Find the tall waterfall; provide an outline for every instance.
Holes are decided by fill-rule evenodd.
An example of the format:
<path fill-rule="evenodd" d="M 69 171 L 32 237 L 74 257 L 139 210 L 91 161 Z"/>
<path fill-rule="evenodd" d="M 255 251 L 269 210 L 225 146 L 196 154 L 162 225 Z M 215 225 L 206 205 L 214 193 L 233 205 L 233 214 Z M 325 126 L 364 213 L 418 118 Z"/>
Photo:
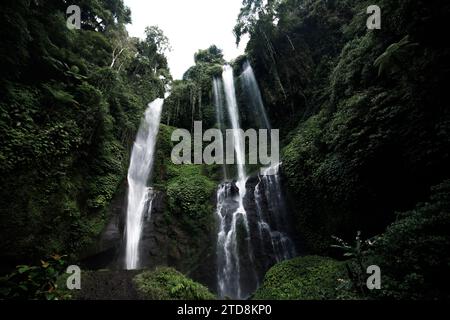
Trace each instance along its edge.
<path fill-rule="evenodd" d="M 233 69 L 228 65 L 224 67 L 222 76 L 226 105 L 233 132 L 237 169 L 237 179 L 235 183 L 225 182 L 219 187 L 217 195 L 217 214 L 219 222 L 219 228 L 217 244 L 218 266 L 218 287 L 219 295 L 223 297 L 226 296 L 233 298 L 242 298 L 244 293 L 241 287 L 241 267 L 240 250 L 238 242 L 238 228 L 242 224 L 245 230 L 247 241 L 247 251 L 248 257 L 251 261 L 253 257 L 249 234 L 250 230 L 247 215 L 244 205 L 244 200 L 246 193 L 246 186 L 247 178 L 245 170 L 245 162 L 244 145 L 243 140 L 237 129 L 240 129 L 240 123 L 234 83 Z M 218 96 L 216 100 L 219 108 L 223 107 L 220 98 L 220 88 L 214 91 Z M 221 83 L 216 80 L 216 83 Z"/>
<path fill-rule="evenodd" d="M 144 117 L 137 134 L 132 151 L 129 169 L 127 178 L 128 180 L 128 195 L 126 223 L 126 269 L 131 270 L 139 267 L 139 245 L 143 223 L 143 219 L 145 212 L 151 208 L 152 194 L 151 189 L 146 185 L 150 177 L 153 164 L 156 142 L 164 99 L 157 99 L 149 104 Z"/>
<path fill-rule="evenodd" d="M 223 92 L 223 84 L 221 80 L 221 79 L 215 77 L 213 80 L 213 87 L 214 101 L 216 117 L 217 125 L 219 130 L 220 130 L 223 134 L 225 129 L 224 112 L 223 101 L 224 103 Z M 226 181 L 228 177 L 227 166 L 225 165 L 222 166 L 223 172 L 223 176 Z"/>
<path fill-rule="evenodd" d="M 289 221 L 281 187 L 278 164 L 266 169 L 256 177 L 247 175 L 245 167 L 245 147 L 243 139 L 240 135 L 238 130 L 233 130 L 234 146 L 237 163 L 236 168 L 236 181 L 225 180 L 219 187 L 217 193 L 217 206 L 216 213 L 218 222 L 217 253 L 217 280 L 219 297 L 228 297 L 236 299 L 246 298 L 257 286 L 263 275 L 274 263 L 291 258 L 296 255 L 294 243 L 289 236 Z M 224 125 L 222 110 L 226 107 L 232 129 L 240 129 L 240 122 L 234 82 L 233 69 L 229 66 L 225 66 L 222 75 L 222 80 L 214 79 L 213 85 L 216 108 L 219 125 Z M 255 119 L 260 128 L 270 129 L 271 127 L 253 71 L 251 66 L 247 63 L 241 76 L 241 84 L 248 101 L 245 101 L 246 106 L 253 108 Z"/>
<path fill-rule="evenodd" d="M 253 69 L 247 60 L 244 64 L 244 69 L 241 75 L 242 79 L 242 86 L 244 91 L 248 94 L 249 98 L 249 103 L 252 107 L 257 116 L 260 121 L 260 128 L 271 129 L 271 125 L 264 106 L 260 90 L 258 85 L 256 79 Z"/>
<path fill-rule="evenodd" d="M 258 177 L 259 181 L 254 190 L 254 197 L 256 205 L 257 221 L 258 230 L 262 254 L 267 257 L 271 257 L 274 261 L 266 260 L 266 267 L 270 267 L 271 262 L 278 262 L 292 258 L 296 255 L 295 245 L 289 236 L 289 225 L 286 206 L 282 192 L 279 174 L 279 163 L 267 169 Z"/>
<path fill-rule="evenodd" d="M 295 246 L 289 236 L 289 221 L 287 221 L 287 211 L 281 186 L 279 172 L 280 164 L 275 164 L 271 168 L 267 168 L 259 177 L 259 181 L 254 190 L 254 196 L 257 210 L 258 226 L 258 230 L 264 255 L 271 255 L 275 258 L 277 262 L 294 257 L 296 253 Z M 244 64 L 244 69 L 241 75 L 243 89 L 249 98 L 249 104 L 251 104 L 260 121 L 260 126 L 265 128 L 270 129 L 271 125 L 264 106 L 261 94 L 253 69 L 247 60 Z M 264 243 L 270 243 L 271 247 L 269 248 L 264 247 Z M 263 204 L 267 204 L 265 210 Z M 264 238 L 268 238 L 265 242 Z"/>
<path fill-rule="evenodd" d="M 238 199 L 239 207 L 233 215 L 233 226 L 235 230 L 238 217 L 242 216 L 247 231 L 248 233 L 248 222 L 246 213 L 243 202 L 246 192 L 246 186 L 247 178 L 245 170 L 245 164 L 244 143 L 243 138 L 239 133 L 238 129 L 240 129 L 240 123 L 236 98 L 233 70 L 231 66 L 226 65 L 222 74 L 227 108 L 233 132 L 237 169 L 238 175 L 236 183 L 239 193 Z M 234 241 L 236 237 L 236 233 L 234 229 L 233 232 L 229 232 L 228 237 L 230 241 Z"/>

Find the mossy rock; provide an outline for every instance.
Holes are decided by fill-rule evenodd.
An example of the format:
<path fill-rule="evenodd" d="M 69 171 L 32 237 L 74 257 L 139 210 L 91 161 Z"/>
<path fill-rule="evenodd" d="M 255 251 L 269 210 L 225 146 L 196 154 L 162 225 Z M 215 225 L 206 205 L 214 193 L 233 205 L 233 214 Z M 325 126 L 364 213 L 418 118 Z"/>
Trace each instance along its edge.
<path fill-rule="evenodd" d="M 354 299 L 358 297 L 348 288 L 349 281 L 345 269 L 345 263 L 328 258 L 317 256 L 305 256 L 282 262 L 277 264 L 266 273 L 262 286 L 254 294 L 253 299 L 278 300 L 323 300 L 346 299 Z"/>
<path fill-rule="evenodd" d="M 152 300 L 210 300 L 215 299 L 215 296 L 204 286 L 188 278 L 179 272 L 172 268 L 166 267 L 159 267 L 152 271 L 146 271 L 134 277 L 133 282 L 137 289 L 139 294 L 145 299 Z"/>
<path fill-rule="evenodd" d="M 171 211 L 177 214 L 186 214 L 192 218 L 200 218 L 209 215 L 213 212 L 212 206 L 210 202 L 211 197 L 215 189 L 216 185 L 207 178 L 203 176 L 193 176 L 189 177 L 181 177 L 173 180 L 168 184 L 167 193 L 169 200 L 169 207 Z"/>

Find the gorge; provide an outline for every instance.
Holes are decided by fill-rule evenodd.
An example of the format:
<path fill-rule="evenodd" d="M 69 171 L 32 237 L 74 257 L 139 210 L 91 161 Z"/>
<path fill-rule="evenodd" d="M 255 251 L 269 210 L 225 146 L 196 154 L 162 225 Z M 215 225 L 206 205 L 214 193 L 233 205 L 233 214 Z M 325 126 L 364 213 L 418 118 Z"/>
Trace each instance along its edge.
<path fill-rule="evenodd" d="M 171 9 L 170 1 L 88 0 L 80 2 L 80 28 L 67 29 L 66 1 L 2 1 L 0 13 L 0 288 L 0 300 L 140 299 L 159 300 L 207 300 L 211 299 L 268 300 L 448 300 L 450 177 L 450 102 L 446 81 L 450 76 L 450 46 L 443 36 L 450 7 L 444 0 L 379 0 L 382 29 L 367 27 L 369 1 L 277 0 L 271 1 L 245 0 L 233 9 L 232 1 L 222 1 L 218 11 L 211 1 L 179 2 Z M 67 292 L 64 285 L 65 269 L 72 264 L 81 269 L 81 290 Z M 381 286 L 367 287 L 368 266 L 379 266 Z M 154 21 L 140 15 L 151 7 Z"/>
<path fill-rule="evenodd" d="M 288 233 L 288 212 L 282 192 L 279 176 L 279 162 L 259 171 L 253 179 L 258 178 L 257 185 L 247 186 L 249 178 L 245 164 L 245 140 L 238 134 L 241 129 L 235 87 L 235 78 L 231 66 L 224 65 L 221 79 L 213 78 L 215 108 L 217 119 L 224 119 L 226 109 L 234 136 L 234 151 L 237 159 L 235 178 L 224 174 L 217 190 L 216 198 L 217 232 L 216 242 L 217 284 L 216 290 L 220 298 L 246 299 L 258 286 L 262 280 L 262 276 L 273 264 L 296 256 L 295 246 Z M 146 254 L 140 248 L 142 230 L 145 224 L 152 220 L 152 203 L 155 191 L 149 184 L 154 159 L 157 136 L 162 108 L 164 103 L 162 98 L 150 103 L 138 132 L 131 155 L 130 166 L 128 172 L 128 192 L 125 229 L 126 239 L 125 261 L 127 269 L 131 270 L 144 268 L 146 264 L 140 264 L 139 255 Z M 241 75 L 246 78 L 242 90 L 248 90 L 249 105 L 257 110 L 262 128 L 270 128 L 255 76 L 248 61 Z M 223 131 L 227 127 L 226 122 L 222 121 L 219 126 Z M 174 165 L 187 165 L 175 162 Z M 223 164 L 223 173 L 227 166 Z"/>

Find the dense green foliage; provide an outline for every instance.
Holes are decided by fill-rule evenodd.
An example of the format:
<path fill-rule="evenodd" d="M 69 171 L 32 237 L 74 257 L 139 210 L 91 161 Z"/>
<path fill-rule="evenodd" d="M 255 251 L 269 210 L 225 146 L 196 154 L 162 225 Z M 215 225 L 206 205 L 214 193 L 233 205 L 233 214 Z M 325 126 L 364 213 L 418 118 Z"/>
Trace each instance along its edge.
<path fill-rule="evenodd" d="M 215 168 L 204 165 L 176 165 L 171 160 L 172 147 L 176 144 L 170 140 L 174 128 L 165 125 L 161 125 L 158 138 L 157 149 L 157 155 L 155 163 L 155 172 L 153 176 L 153 181 L 155 186 L 165 192 L 167 197 L 167 211 L 169 214 L 182 219 L 189 219 L 193 223 L 187 223 L 194 227 L 202 224 L 201 221 L 210 220 L 213 209 L 213 205 L 211 201 L 218 183 L 213 179 L 217 176 L 214 173 Z"/>
<path fill-rule="evenodd" d="M 444 81 L 448 76 L 449 47 L 447 42 L 435 36 L 442 30 L 445 14 L 450 8 L 441 1 L 406 1 L 402 2 L 382 1 L 377 4 L 382 8 L 383 22 L 381 30 L 367 30 L 365 9 L 369 3 L 357 1 L 319 1 L 288 0 L 268 2 L 264 7 L 257 1 L 246 1 L 236 31 L 250 33 L 251 39 L 247 48 L 247 54 L 257 74 L 271 119 L 285 131 L 284 137 L 283 168 L 297 221 L 298 230 L 303 236 L 308 249 L 318 252 L 327 252 L 332 234 L 350 238 L 358 229 L 369 235 L 380 233 L 395 217 L 394 212 L 412 208 L 417 201 L 427 199 L 431 187 L 448 177 L 449 124 L 448 98 L 445 93 Z"/>
<path fill-rule="evenodd" d="M 448 234 L 450 227 L 450 181 L 448 180 L 433 188 L 431 198 L 428 202 L 420 203 L 413 210 L 399 214 L 396 222 L 389 226 L 385 233 L 380 236 L 371 252 L 371 256 L 367 263 L 378 263 L 383 273 L 382 291 L 375 293 L 375 297 L 394 299 L 449 299 L 450 295 L 447 286 L 450 278 L 448 271 L 450 264 L 450 259 L 446 253 L 450 252 L 450 240 Z"/>
<path fill-rule="evenodd" d="M 225 62 L 222 51 L 213 45 L 207 49 L 198 51 L 195 55 L 195 65 L 188 69 L 185 73 L 182 80 L 177 80 L 172 83 L 171 96 L 166 100 L 162 122 L 171 125 L 189 130 L 193 130 L 194 121 L 203 121 L 204 128 L 211 128 L 216 126 L 216 118 L 212 95 L 212 85 L 213 77 L 221 74 L 222 70 L 222 66 Z"/>
<path fill-rule="evenodd" d="M 169 198 L 169 209 L 171 213 L 188 215 L 191 219 L 197 219 L 210 214 L 213 210 L 210 199 L 216 188 L 216 184 L 200 173 L 198 170 L 196 173 L 187 175 L 185 173 L 170 181 L 167 190 L 167 194 Z"/>
<path fill-rule="evenodd" d="M 177 271 L 171 268 L 164 267 L 160 267 L 152 271 L 146 271 L 138 275 L 134 278 L 134 282 L 140 294 L 142 294 L 145 299 L 154 300 L 210 300 L 215 298 L 213 294 L 209 292 L 207 288 L 200 284 L 193 281 Z"/>
<path fill-rule="evenodd" d="M 255 293 L 253 299 L 274 300 L 309 300 L 352 299 L 357 298 L 357 296 L 347 285 L 349 281 L 343 262 L 336 261 L 332 259 L 318 256 L 306 256 L 282 262 L 271 268 L 266 274 L 262 285 Z"/>
<path fill-rule="evenodd" d="M 156 155 L 152 177 L 152 186 L 159 192 L 163 194 L 160 216 L 153 216 L 154 223 L 157 227 L 153 234 L 159 241 L 159 247 L 151 258 L 155 265 L 168 265 L 195 278 L 203 276 L 198 270 L 211 265 L 214 258 L 214 247 L 210 245 L 214 240 L 215 234 L 214 197 L 216 188 L 219 180 L 218 171 L 215 166 L 197 165 L 175 165 L 171 160 L 171 153 L 175 142 L 170 141 L 174 128 L 161 123 L 156 149 Z"/>
<path fill-rule="evenodd" d="M 41 264 L 37 266 L 20 265 L 16 267 L 16 270 L 12 273 L 0 278 L 0 299 L 36 299 L 49 300 L 64 299 L 68 297 L 68 293 L 66 291 L 58 289 L 58 280 L 65 270 L 66 263 L 62 256 L 54 255 L 45 261 L 41 260 Z"/>
<path fill-rule="evenodd" d="M 168 75 L 166 60 L 161 50 L 165 48 L 164 37 L 158 28 L 147 29 L 147 39 L 141 41 L 127 37 L 124 24 L 130 21 L 130 13 L 121 0 L 107 1 L 93 0 L 80 2 L 82 13 L 82 30 L 70 30 L 66 26 L 65 15 L 66 5 L 64 1 L 48 1 L 44 4 L 36 1 L 20 0 L 3 2 L 0 17 L 2 45 L 0 53 L 0 66 L 3 75 L 0 81 L 0 185 L 0 239 L 2 260 L 25 261 L 56 252 L 76 253 L 84 249 L 103 228 L 106 209 L 126 173 L 129 150 L 146 103 L 163 94 L 165 80 L 159 77 Z"/>
<path fill-rule="evenodd" d="M 450 13 L 450 5 L 442 1 L 378 1 L 382 11 L 382 30 L 368 30 L 366 25 L 368 1 L 332 1 L 298 0 L 268 1 L 249 0 L 244 2 L 235 32 L 238 39 L 245 33 L 251 35 L 246 54 L 254 69 L 274 127 L 280 127 L 284 142 L 282 167 L 297 228 L 307 251 L 324 254 L 336 254 L 330 247 L 332 234 L 349 240 L 360 229 L 365 236 L 381 235 L 376 262 L 386 272 L 385 287 L 381 295 L 390 298 L 434 298 L 448 296 L 448 290 L 439 285 L 439 279 L 444 279 L 447 267 L 448 231 L 442 231 L 448 223 L 449 203 L 432 196 L 431 204 L 420 205 L 412 212 L 397 218 L 396 212 L 412 210 L 417 203 L 429 199 L 431 188 L 449 178 L 450 123 L 449 100 L 446 90 L 446 81 L 449 77 L 450 45 L 441 35 L 445 19 Z M 385 227 L 394 222 L 384 233 Z"/>
<path fill-rule="evenodd" d="M 331 247 L 332 235 L 350 240 L 359 229 L 365 237 L 377 237 L 374 246 L 344 262 L 317 256 L 307 256 L 278 264 L 267 273 L 263 284 L 253 297 L 257 299 L 343 299 L 362 298 L 427 299 L 448 298 L 449 237 L 450 185 L 450 112 L 446 81 L 450 75 L 450 43 L 442 36 L 450 10 L 450 4 L 442 0 L 377 1 L 382 11 L 381 30 L 368 30 L 366 25 L 368 1 L 346 0 L 244 0 L 235 30 L 237 42 L 245 35 L 250 36 L 245 55 L 232 62 L 236 76 L 236 89 L 240 106 L 245 104 L 239 84 L 239 74 L 245 61 L 249 61 L 254 69 L 273 128 L 280 128 L 282 144 L 282 173 L 296 230 L 305 253 L 337 256 L 337 251 Z M 160 264 L 170 264 L 187 273 L 211 262 L 215 249 L 214 192 L 223 175 L 219 166 L 174 165 L 169 157 L 174 145 L 170 138 L 174 128 L 193 129 L 194 120 L 202 120 L 204 129 L 218 127 L 213 98 L 212 79 L 221 74 L 225 62 L 222 51 L 213 45 L 194 54 L 195 65 L 188 69 L 181 80 L 172 81 L 164 52 L 171 49 L 168 40 L 157 26 L 147 27 L 144 41 L 129 37 L 124 26 L 130 22 L 130 13 L 121 0 L 79 0 L 82 13 L 81 30 L 68 30 L 65 19 L 66 1 L 2 0 L 0 15 L 0 71 L 0 235 L 1 266 L 29 262 L 56 252 L 68 253 L 72 259 L 87 247 L 104 228 L 111 200 L 125 179 L 131 145 L 147 102 L 163 95 L 167 83 L 172 89 L 164 107 L 153 173 L 153 187 L 163 194 L 164 211 L 155 223 L 155 241 L 166 249 Z M 214 297 L 205 289 L 172 269 L 160 268 L 136 276 L 135 282 L 140 292 L 149 299 L 206 299 Z M 45 261 L 38 267 L 21 266 L 7 278 L 1 295 L 17 298 L 56 298 L 54 282 L 60 271 Z M 365 265 L 378 264 L 382 271 L 382 290 L 370 292 L 359 290 Z M 252 127 L 254 120 L 249 110 L 239 110 L 242 128 Z M 109 275 L 92 272 L 92 287 Z M 355 280 L 351 273 L 357 269 L 359 279 Z"/>

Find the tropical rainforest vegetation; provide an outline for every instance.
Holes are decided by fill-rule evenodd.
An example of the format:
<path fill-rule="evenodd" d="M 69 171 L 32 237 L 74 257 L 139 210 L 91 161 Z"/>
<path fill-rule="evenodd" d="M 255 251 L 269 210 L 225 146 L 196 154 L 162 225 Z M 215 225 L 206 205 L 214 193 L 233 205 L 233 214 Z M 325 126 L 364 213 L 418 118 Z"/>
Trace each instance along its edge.
<path fill-rule="evenodd" d="M 443 0 L 377 0 L 382 12 L 381 30 L 368 30 L 366 9 L 373 1 L 341 0 L 244 0 L 234 32 L 238 43 L 245 34 L 251 37 L 244 55 L 231 62 L 238 76 L 244 62 L 249 61 L 255 72 L 272 126 L 279 129 L 282 146 L 282 177 L 302 256 L 276 265 L 268 271 L 260 288 L 251 296 L 255 299 L 448 299 L 450 236 L 450 103 L 446 83 L 450 75 L 450 46 L 445 34 L 450 4 Z M 167 231 L 169 259 L 160 264 L 175 267 L 180 271 L 164 267 L 130 276 L 126 283 L 136 288 L 137 296 L 153 299 L 208 299 L 214 297 L 205 286 L 184 277 L 216 250 L 209 245 L 214 228 L 214 192 L 221 177 L 220 167 L 203 165 L 175 166 L 170 162 L 170 134 L 175 127 L 193 130 L 194 121 L 202 119 L 204 128 L 218 127 L 214 108 L 212 78 L 221 74 L 225 62 L 221 49 L 213 45 L 195 53 L 195 65 L 188 69 L 181 80 L 172 81 L 165 54 L 171 48 L 162 30 L 155 26 L 147 28 L 145 39 L 129 38 L 124 26 L 131 22 L 130 13 L 121 0 L 78 0 L 82 10 L 82 30 L 69 30 L 65 24 L 65 1 L 2 0 L 0 15 L 0 135 L 0 251 L 2 272 L 11 274 L 4 278 L 0 297 L 55 298 L 46 294 L 55 287 L 29 286 L 20 275 L 32 272 L 34 279 L 49 278 L 56 283 L 57 267 L 48 275 L 47 256 L 65 253 L 67 261 L 77 261 L 96 240 L 108 222 L 111 202 L 124 187 L 131 146 L 147 102 L 163 96 L 167 83 L 172 87 L 164 106 L 153 179 L 154 186 L 163 192 L 167 203 L 161 228 Z M 382 290 L 361 290 L 361 278 L 369 265 L 378 265 L 382 273 Z M 242 128 L 251 127 L 255 118 L 241 109 Z M 26 266 L 40 264 L 37 269 Z"/>
<path fill-rule="evenodd" d="M 82 1 L 82 31 L 67 29 L 64 13 L 66 8 L 64 1 L 24 1 L 3 2 L 1 13 L 1 68 L 3 75 L 0 81 L 1 99 L 1 146 L 0 151 L 1 171 L 1 249 L 3 260 L 22 261 L 43 256 L 50 252 L 63 252 L 78 253 L 104 228 L 106 209 L 126 174 L 129 151 L 146 104 L 164 92 L 164 84 L 170 80 L 161 32 L 157 27 L 148 28 L 146 40 L 128 38 L 124 24 L 130 21 L 130 13 L 121 1 Z"/>

